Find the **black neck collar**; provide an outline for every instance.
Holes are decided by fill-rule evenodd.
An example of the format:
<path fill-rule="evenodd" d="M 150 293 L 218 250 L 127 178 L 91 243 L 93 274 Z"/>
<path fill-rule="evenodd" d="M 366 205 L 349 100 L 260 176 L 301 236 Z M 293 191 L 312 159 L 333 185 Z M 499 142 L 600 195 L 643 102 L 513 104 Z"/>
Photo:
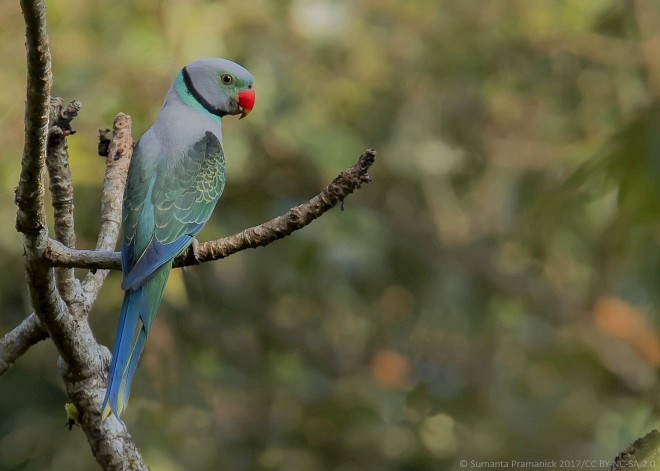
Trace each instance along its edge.
<path fill-rule="evenodd" d="M 193 83 L 190 75 L 185 66 L 182 70 L 183 80 L 188 92 L 192 95 L 197 102 L 210 113 L 220 117 L 222 117 L 227 113 L 223 113 L 219 108 L 212 105 L 198 92 Z"/>

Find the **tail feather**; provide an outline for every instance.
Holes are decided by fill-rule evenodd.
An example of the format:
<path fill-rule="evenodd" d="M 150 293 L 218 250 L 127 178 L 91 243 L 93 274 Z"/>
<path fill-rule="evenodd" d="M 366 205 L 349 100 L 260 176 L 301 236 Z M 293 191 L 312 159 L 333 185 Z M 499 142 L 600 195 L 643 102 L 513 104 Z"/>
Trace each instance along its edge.
<path fill-rule="evenodd" d="M 128 366 L 124 373 L 126 386 L 124 391 L 125 395 L 125 402 L 127 403 L 133 376 L 138 364 L 140 356 L 146 342 L 147 337 L 151 329 L 155 315 L 161 300 L 170 269 L 166 269 L 165 279 L 161 284 L 155 283 L 147 283 L 144 287 L 144 294 L 140 300 L 140 313 L 139 317 L 142 322 L 142 327 L 139 332 L 128 363 Z M 157 299 L 155 308 L 149 305 L 149 299 Z M 160 273 L 160 278 L 164 275 Z"/>
<path fill-rule="evenodd" d="M 139 333 L 130 358 L 129 364 L 124 377 L 122 380 L 123 386 L 121 393 L 121 400 L 122 410 L 126 407 L 130 394 L 132 380 L 147 338 L 147 332 L 142 328 Z"/>
<path fill-rule="evenodd" d="M 113 353 L 108 382 L 108 387 L 103 404 L 103 411 L 102 418 L 105 419 L 113 411 L 119 416 L 123 410 L 119 403 L 119 392 L 121 385 L 123 376 L 129 361 L 132 348 L 133 339 L 135 335 L 135 329 L 138 323 L 139 315 L 139 304 L 138 299 L 141 298 L 141 288 L 134 291 L 127 291 L 124 296 L 118 328 L 113 349 Z"/>
<path fill-rule="evenodd" d="M 122 414 L 128 402 L 133 377 L 147 338 L 159 307 L 171 267 L 170 263 L 157 272 L 140 287 L 134 290 L 129 290 L 125 292 L 117 335 L 115 342 L 110 370 L 108 387 L 102 409 L 102 419 L 106 418 L 113 412 L 118 417 Z"/>

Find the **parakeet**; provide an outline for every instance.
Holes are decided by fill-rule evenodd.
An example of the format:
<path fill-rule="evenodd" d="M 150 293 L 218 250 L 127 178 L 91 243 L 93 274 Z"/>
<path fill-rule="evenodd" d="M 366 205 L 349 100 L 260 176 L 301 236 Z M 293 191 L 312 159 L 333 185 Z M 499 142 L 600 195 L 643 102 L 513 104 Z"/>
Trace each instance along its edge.
<path fill-rule="evenodd" d="M 225 159 L 222 145 L 221 118 L 227 115 L 240 115 L 242 119 L 254 108 L 255 96 L 253 75 L 239 65 L 226 59 L 212 58 L 197 61 L 184 67 L 177 76 L 153 125 L 141 138 L 135 148 L 129 169 L 123 203 L 122 218 L 123 231 L 121 252 L 124 296 L 109 375 L 109 381 L 102 412 L 103 420 L 112 413 L 119 417 L 127 405 L 133 376 L 148 335 L 155 319 L 174 258 L 191 244 L 194 237 L 207 222 L 223 190 L 225 182 Z"/>

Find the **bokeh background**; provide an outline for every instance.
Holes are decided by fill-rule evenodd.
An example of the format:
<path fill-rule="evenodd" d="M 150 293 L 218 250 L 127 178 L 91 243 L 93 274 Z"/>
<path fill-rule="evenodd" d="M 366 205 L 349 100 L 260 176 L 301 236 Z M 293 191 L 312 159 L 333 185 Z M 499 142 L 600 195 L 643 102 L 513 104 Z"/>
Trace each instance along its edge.
<path fill-rule="evenodd" d="M 288 239 L 214 263 L 173 273 L 137 376 L 125 421 L 152 470 L 460 470 L 460 460 L 611 459 L 634 439 L 660 426 L 659 344 L 660 260 L 660 3 L 652 0 L 489 0 L 282 0 L 140 0 L 52 0 L 47 2 L 56 95 L 84 102 L 69 145 L 75 186 L 78 247 L 92 248 L 99 225 L 99 200 L 104 163 L 96 154 L 97 129 L 109 127 L 117 111 L 132 114 L 136 139 L 150 126 L 179 67 L 201 57 L 232 57 L 256 76 L 257 105 L 248 120 L 223 120 L 228 170 L 227 190 L 200 240 L 227 235 L 266 220 L 311 197 L 371 145 L 379 151 L 372 182 L 336 209 Z M 56 368 L 56 351 L 48 341 L 33 347 L 0 381 L 0 470 L 87 470 L 96 466 L 81 430 L 65 431 L 65 393 Z M 23 280 L 20 239 L 14 230 L 13 189 L 17 181 L 22 142 L 25 67 L 23 22 L 17 1 L 0 1 L 0 217 L 0 335 L 31 312 Z M 99 342 L 112 345 L 121 298 L 119 273 L 111 274 L 90 319 Z"/>

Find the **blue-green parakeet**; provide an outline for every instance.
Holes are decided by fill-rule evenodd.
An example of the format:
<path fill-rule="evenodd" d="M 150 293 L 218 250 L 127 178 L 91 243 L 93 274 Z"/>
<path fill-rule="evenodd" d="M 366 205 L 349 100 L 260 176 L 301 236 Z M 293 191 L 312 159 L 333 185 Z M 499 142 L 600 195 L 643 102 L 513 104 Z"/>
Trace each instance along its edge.
<path fill-rule="evenodd" d="M 127 405 L 133 376 L 148 335 L 155 319 L 174 258 L 191 244 L 193 238 L 207 222 L 223 190 L 225 182 L 225 159 L 222 145 L 221 118 L 227 115 L 246 115 L 252 110 L 255 100 L 253 77 L 246 69 L 226 59 L 213 58 L 198 61 L 184 67 L 177 76 L 153 125 L 142 137 L 135 147 L 127 178 L 122 214 L 123 234 L 121 252 L 124 296 L 109 375 L 109 382 L 102 413 L 103 419 L 112 413 L 119 416 Z"/>

